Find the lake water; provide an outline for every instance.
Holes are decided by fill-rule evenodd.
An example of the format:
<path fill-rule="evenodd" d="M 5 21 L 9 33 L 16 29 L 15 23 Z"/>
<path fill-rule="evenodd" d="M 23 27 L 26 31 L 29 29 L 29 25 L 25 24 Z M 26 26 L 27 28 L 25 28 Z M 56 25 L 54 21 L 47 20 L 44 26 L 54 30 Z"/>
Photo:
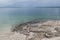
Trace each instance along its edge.
<path fill-rule="evenodd" d="M 36 19 L 48 19 L 46 20 L 51 19 L 60 19 L 60 8 L 0 8 L 0 29 L 1 31 L 5 29 L 8 29 L 12 26 L 16 24 L 20 24 L 19 23 L 25 22 Z"/>

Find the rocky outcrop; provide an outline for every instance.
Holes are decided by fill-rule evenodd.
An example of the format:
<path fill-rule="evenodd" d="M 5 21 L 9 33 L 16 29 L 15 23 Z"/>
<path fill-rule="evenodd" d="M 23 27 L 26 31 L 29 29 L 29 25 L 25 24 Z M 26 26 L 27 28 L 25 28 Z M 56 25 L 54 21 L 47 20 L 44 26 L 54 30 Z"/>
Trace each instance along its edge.
<path fill-rule="evenodd" d="M 15 26 L 12 30 L 12 32 L 18 32 L 23 34 L 27 36 L 27 40 L 38 40 L 36 39 L 40 40 L 44 38 L 48 38 L 59 37 L 60 35 L 60 21 L 52 20 L 48 21 L 42 21 L 44 22 L 36 21 L 32 21 L 20 24 L 20 25 Z M 31 32 L 32 32 L 32 33 L 31 34 Z M 32 37 L 32 35 L 33 35 L 33 36 Z"/>

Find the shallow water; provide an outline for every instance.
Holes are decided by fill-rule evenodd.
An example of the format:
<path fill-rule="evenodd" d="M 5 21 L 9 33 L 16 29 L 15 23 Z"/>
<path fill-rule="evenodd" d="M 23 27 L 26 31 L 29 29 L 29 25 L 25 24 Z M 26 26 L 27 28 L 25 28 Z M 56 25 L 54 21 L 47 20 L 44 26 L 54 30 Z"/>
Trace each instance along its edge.
<path fill-rule="evenodd" d="M 48 19 L 46 20 L 51 19 L 60 19 L 60 11 L 59 13 L 60 9 L 60 8 L 0 8 L 0 29 L 1 31 L 7 28 L 8 29 L 12 26 L 16 24 L 18 24 L 24 22 L 25 22 L 36 19 Z"/>

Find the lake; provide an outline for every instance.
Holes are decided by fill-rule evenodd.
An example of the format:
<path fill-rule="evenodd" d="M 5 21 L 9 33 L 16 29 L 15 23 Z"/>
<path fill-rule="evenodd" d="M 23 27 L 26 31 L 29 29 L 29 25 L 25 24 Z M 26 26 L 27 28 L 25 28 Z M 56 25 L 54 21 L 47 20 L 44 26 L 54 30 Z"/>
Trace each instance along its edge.
<path fill-rule="evenodd" d="M 39 19 L 43 20 L 47 19 L 45 20 L 52 19 L 56 20 L 54 19 L 59 20 L 60 20 L 60 8 L 0 8 L 0 29 L 2 32 L 5 28 L 5 30 L 8 29 L 14 25 L 25 22 L 30 21 L 35 19 Z"/>

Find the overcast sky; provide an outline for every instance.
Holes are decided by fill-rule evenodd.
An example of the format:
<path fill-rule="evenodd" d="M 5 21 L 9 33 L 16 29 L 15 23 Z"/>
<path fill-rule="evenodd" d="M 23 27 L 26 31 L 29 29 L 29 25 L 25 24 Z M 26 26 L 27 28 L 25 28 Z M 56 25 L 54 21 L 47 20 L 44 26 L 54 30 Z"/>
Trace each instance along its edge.
<path fill-rule="evenodd" d="M 0 7 L 33 7 L 46 6 L 60 6 L 60 0 L 0 0 Z"/>

